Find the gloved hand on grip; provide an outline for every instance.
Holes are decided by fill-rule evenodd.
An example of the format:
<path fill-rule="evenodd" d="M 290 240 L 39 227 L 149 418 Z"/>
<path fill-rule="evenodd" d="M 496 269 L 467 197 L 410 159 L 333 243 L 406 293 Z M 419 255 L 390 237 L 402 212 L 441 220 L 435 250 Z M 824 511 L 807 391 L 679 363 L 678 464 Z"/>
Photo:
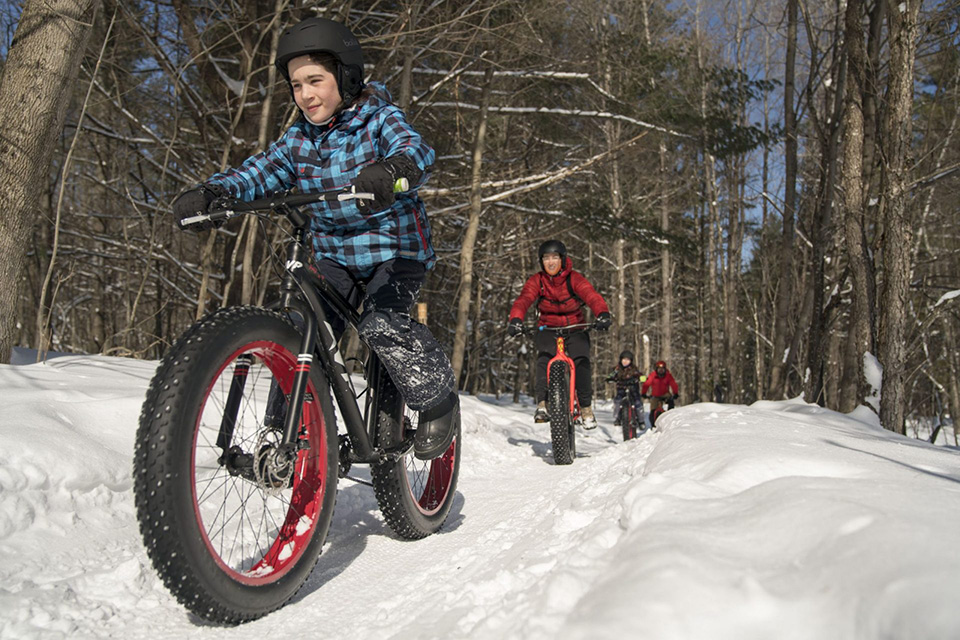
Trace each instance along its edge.
<path fill-rule="evenodd" d="M 216 185 L 201 185 L 183 192 L 172 202 L 172 210 L 177 219 L 178 228 L 198 232 L 218 227 L 221 224 L 210 221 L 199 223 L 184 227 L 181 220 L 206 213 L 211 203 L 219 197 L 226 195 L 226 190 Z"/>
<path fill-rule="evenodd" d="M 395 200 L 394 185 L 399 178 L 406 178 L 410 185 L 414 185 L 420 178 L 422 173 L 414 161 L 410 157 L 399 155 L 366 166 L 362 169 L 353 183 L 356 192 L 371 192 L 376 198 L 372 201 L 357 200 L 360 207 L 369 206 L 372 210 L 379 211 L 391 206 Z"/>
<path fill-rule="evenodd" d="M 594 328 L 599 331 L 607 331 L 612 324 L 612 318 L 610 313 L 606 312 L 601 312 L 596 318 L 594 322 Z"/>
<path fill-rule="evenodd" d="M 513 336 L 518 336 L 522 333 L 523 329 L 523 324 L 521 319 L 514 318 L 509 321 L 507 328 L 508 335 Z"/>

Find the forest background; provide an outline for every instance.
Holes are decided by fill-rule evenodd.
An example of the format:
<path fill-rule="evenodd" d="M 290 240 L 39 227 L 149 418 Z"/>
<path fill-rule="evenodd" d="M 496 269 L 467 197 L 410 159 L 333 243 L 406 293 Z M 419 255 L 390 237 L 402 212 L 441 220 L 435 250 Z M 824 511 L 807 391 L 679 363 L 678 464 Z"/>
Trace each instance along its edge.
<path fill-rule="evenodd" d="M 603 393 L 603 379 L 623 348 L 634 352 L 643 369 L 664 358 L 680 383 L 682 403 L 713 399 L 738 403 L 798 396 L 844 412 L 870 403 L 886 428 L 903 433 L 924 421 L 937 431 L 960 411 L 960 157 L 957 128 L 960 73 L 960 5 L 949 0 L 682 0 L 344 0 L 317 4 L 285 0 L 191 1 L 30 0 L 3 4 L 0 21 L 0 361 L 8 362 L 11 346 L 157 359 L 196 318 L 225 305 L 269 302 L 279 282 L 274 255 L 284 245 L 285 228 L 250 218 L 201 235 L 176 230 L 169 205 L 178 192 L 266 147 L 299 115 L 272 62 L 281 28 L 314 15 L 346 22 L 362 40 L 368 79 L 384 80 L 410 120 L 438 153 L 431 179 L 423 190 L 439 260 L 422 293 L 429 326 L 450 352 L 463 391 L 531 394 L 535 353 L 505 333 L 507 312 L 525 278 L 538 269 L 536 247 L 547 238 L 563 240 L 575 264 L 607 299 L 615 319 L 611 333 L 593 338 L 594 386 Z M 356 335 L 346 335 L 343 347 L 356 351 Z M 872 385 L 883 371 L 882 394 Z"/>

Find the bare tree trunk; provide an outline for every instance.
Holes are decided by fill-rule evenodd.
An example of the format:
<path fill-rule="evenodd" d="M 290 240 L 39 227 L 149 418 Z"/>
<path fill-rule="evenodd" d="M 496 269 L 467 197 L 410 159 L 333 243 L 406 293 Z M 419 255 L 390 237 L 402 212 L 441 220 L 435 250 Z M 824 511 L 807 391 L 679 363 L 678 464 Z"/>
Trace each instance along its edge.
<path fill-rule="evenodd" d="M 482 208 L 482 161 L 486 135 L 487 117 L 492 87 L 493 67 L 488 67 L 485 74 L 478 125 L 473 147 L 470 210 L 468 225 L 462 242 L 460 260 L 460 284 L 458 296 L 458 309 L 452 358 L 455 379 L 459 381 L 463 365 L 467 338 L 467 325 L 472 294 L 473 268 L 473 256 L 479 228 L 479 220 Z"/>
<path fill-rule="evenodd" d="M 0 91 L 0 199 L 4 204 L 4 215 L 0 216 L 0 291 L 0 362 L 8 362 L 17 330 L 22 274 L 26 259 L 26 250 L 42 191 L 38 186 L 47 184 L 51 159 L 64 122 L 71 89 L 99 6 L 99 0 L 25 0 L 16 34 L 4 62 Z"/>
<path fill-rule="evenodd" d="M 708 289 L 707 278 L 709 258 L 707 237 L 709 228 L 706 203 L 702 203 L 699 208 L 700 242 L 700 256 L 697 304 L 698 360 L 698 372 L 697 397 L 703 400 L 711 396 L 711 387 L 717 383 L 715 372 L 710 370 L 709 364 L 708 337 L 706 316 L 709 312 L 705 294 Z M 707 383 L 712 380 L 712 384 Z"/>
<path fill-rule="evenodd" d="M 958 361 L 958 347 L 955 330 L 955 324 L 949 316 L 944 316 L 943 321 L 945 336 L 945 346 L 947 354 L 949 377 L 949 396 L 950 414 L 954 429 L 954 443 L 957 444 L 960 433 L 960 361 Z"/>
<path fill-rule="evenodd" d="M 631 275 L 634 306 L 634 310 L 632 319 L 633 327 L 633 331 L 630 337 L 633 346 L 632 350 L 636 357 L 639 353 L 641 341 L 643 305 L 642 302 L 644 298 L 640 270 L 640 251 L 637 246 L 633 246 L 631 253 Z"/>
<path fill-rule="evenodd" d="M 627 278 L 625 253 L 626 239 L 620 234 L 614 241 L 614 256 L 616 275 L 616 300 L 612 307 L 615 323 L 613 343 L 622 345 L 625 339 Z M 621 221 L 624 214 L 624 203 L 621 180 L 621 170 L 619 157 L 613 156 L 610 166 L 609 188 L 611 215 L 615 220 Z M 602 49 L 601 57 L 605 62 L 603 70 L 603 88 L 608 93 L 612 93 L 614 89 L 613 69 L 609 60 L 607 30 L 608 26 L 605 22 L 601 28 Z M 608 151 L 618 146 L 621 134 L 621 127 L 619 123 L 612 121 L 604 123 L 603 132 Z"/>
<path fill-rule="evenodd" d="M 742 227 L 741 223 L 742 203 L 739 192 L 739 159 L 730 170 L 729 183 L 730 200 L 728 214 L 727 264 L 724 273 L 723 291 L 724 301 L 724 327 L 726 340 L 724 361 L 729 391 L 729 397 L 732 402 L 740 402 L 742 398 L 742 362 L 740 344 L 739 300 L 738 293 L 742 240 Z"/>
<path fill-rule="evenodd" d="M 832 83 L 836 87 L 832 106 L 828 97 L 825 107 L 831 110 L 827 125 L 822 134 L 822 148 L 820 156 L 820 181 L 818 197 L 810 232 L 812 245 L 811 259 L 813 302 L 807 353 L 807 368 L 809 375 L 806 398 L 808 402 L 814 402 L 825 407 L 824 388 L 824 362 L 826 355 L 826 345 L 825 334 L 827 322 L 827 311 L 824 307 L 824 297 L 826 286 L 825 259 L 830 241 L 827 232 L 830 224 L 836 180 L 839 145 L 840 123 L 843 113 L 845 61 L 842 55 L 836 81 Z"/>
<path fill-rule="evenodd" d="M 718 240 L 720 229 L 720 223 L 716 189 L 715 160 L 711 155 L 707 154 L 705 160 L 706 191 L 707 195 L 709 216 L 707 252 L 708 306 L 710 341 L 709 350 L 710 370 L 714 379 L 719 379 L 720 375 L 719 354 L 721 347 L 719 325 L 719 314 L 720 308 L 717 281 L 717 261 L 721 244 Z"/>
<path fill-rule="evenodd" d="M 405 112 L 409 107 L 412 100 L 413 88 L 412 73 L 415 50 L 413 36 L 408 34 L 414 31 L 421 5 L 419 0 L 412 3 L 406 7 L 406 33 L 402 39 L 403 61 L 400 86 L 400 98 L 399 105 Z"/>
<path fill-rule="evenodd" d="M 254 263 L 255 252 L 258 238 L 258 226 L 255 218 L 251 217 L 245 243 L 242 261 L 241 304 L 251 304 L 255 297 L 255 288 L 258 265 Z M 272 105 L 276 84 L 276 65 L 270 64 L 267 69 L 267 80 L 266 93 L 261 108 L 258 126 L 258 135 L 257 152 L 264 150 L 268 147 L 271 130 L 272 114 Z M 274 17 L 271 26 L 270 50 L 269 59 L 274 60 L 282 27 L 280 19 L 281 13 L 289 0 L 275 0 Z M 269 269 L 266 272 L 269 278 Z M 267 286 L 265 281 L 262 286 Z"/>
<path fill-rule="evenodd" d="M 883 142 L 884 200 L 884 235 L 882 243 L 884 282 L 881 304 L 881 327 L 879 345 L 879 359 L 883 367 L 880 415 L 883 428 L 903 434 L 906 397 L 906 347 L 905 343 L 912 232 L 907 205 L 909 185 L 908 157 L 912 128 L 913 74 L 916 48 L 917 17 L 922 0 L 905 0 L 888 13 L 890 51 L 888 97 Z"/>
<path fill-rule="evenodd" d="M 787 0 L 787 34 L 784 90 L 785 183 L 784 203 L 778 289 L 777 296 L 769 395 L 777 400 L 783 396 L 785 388 L 787 354 L 785 350 L 793 292 L 793 283 L 794 224 L 796 209 L 797 157 L 797 131 L 794 98 L 794 88 L 797 35 L 797 0 Z"/>
<path fill-rule="evenodd" d="M 872 286 L 867 282 L 872 276 L 872 268 L 866 263 L 871 260 L 866 239 L 864 196 L 864 130 L 863 97 L 865 84 L 866 52 L 861 23 L 863 12 L 862 0 L 847 0 L 845 20 L 845 41 L 847 53 L 847 94 L 843 125 L 844 130 L 842 187 L 845 246 L 853 280 L 852 303 L 849 340 L 852 344 L 853 358 L 846 358 L 841 386 L 840 412 L 849 412 L 862 403 L 866 395 L 866 381 L 864 376 L 863 355 L 873 350 Z"/>
<path fill-rule="evenodd" d="M 673 321 L 672 317 L 673 299 L 672 274 L 670 245 L 665 243 L 661 245 L 661 286 L 662 292 L 661 315 L 661 357 L 669 363 L 672 357 L 672 329 Z M 665 236 L 669 231 L 670 227 L 669 210 L 667 199 L 668 182 L 666 174 L 666 147 L 661 137 L 659 145 L 659 164 L 661 176 L 661 214 L 660 227 L 661 231 Z"/>
<path fill-rule="evenodd" d="M 661 336 L 660 357 L 669 363 L 672 358 L 672 314 L 673 298 L 670 244 L 663 243 L 660 250 L 661 258 L 661 291 L 662 299 L 660 307 L 661 312 L 660 327 Z M 659 196 L 660 202 L 660 229 L 664 236 L 669 232 L 669 207 L 667 197 L 669 187 L 666 173 L 667 159 L 667 150 L 662 134 L 658 146 L 660 180 L 658 185 L 661 192 Z M 652 50 L 653 46 L 649 24 L 649 6 L 647 0 L 641 0 L 644 36 L 647 47 Z M 651 83 L 655 86 L 656 82 L 651 79 Z"/>
<path fill-rule="evenodd" d="M 48 342 L 50 338 L 48 330 L 53 312 L 54 300 L 50 301 L 48 310 L 46 300 L 55 268 L 59 245 L 64 196 L 66 191 L 71 161 L 79 139 L 91 92 L 102 62 L 104 52 L 115 22 L 116 13 L 114 13 L 104 39 L 77 121 L 75 132 L 61 169 L 55 216 L 51 254 L 40 292 L 40 302 L 37 309 L 37 360 L 41 361 L 45 356 L 45 352 L 49 346 Z M 136 312 L 136 303 L 134 303 L 127 319 L 128 331 Z"/>

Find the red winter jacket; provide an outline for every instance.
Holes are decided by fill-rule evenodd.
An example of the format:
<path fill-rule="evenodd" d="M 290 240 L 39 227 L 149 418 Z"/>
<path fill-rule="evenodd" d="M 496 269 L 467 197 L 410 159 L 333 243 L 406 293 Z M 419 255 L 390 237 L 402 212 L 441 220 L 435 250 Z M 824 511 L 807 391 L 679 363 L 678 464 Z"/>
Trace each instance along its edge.
<path fill-rule="evenodd" d="M 658 376 L 655 370 L 647 376 L 647 380 L 643 383 L 641 393 L 646 394 L 650 388 L 650 396 L 658 397 L 670 394 L 670 388 L 673 394 L 677 394 L 679 392 L 677 383 L 668 369 L 663 377 Z"/>
<path fill-rule="evenodd" d="M 551 327 L 561 327 L 584 322 L 584 315 L 581 307 L 585 304 L 589 306 L 595 316 L 609 311 L 606 303 L 582 274 L 573 270 L 571 259 L 567 256 L 562 270 L 556 276 L 551 276 L 541 269 L 527 280 L 511 309 L 509 318 L 523 320 L 529 307 L 536 302 L 539 315 L 539 324 Z"/>

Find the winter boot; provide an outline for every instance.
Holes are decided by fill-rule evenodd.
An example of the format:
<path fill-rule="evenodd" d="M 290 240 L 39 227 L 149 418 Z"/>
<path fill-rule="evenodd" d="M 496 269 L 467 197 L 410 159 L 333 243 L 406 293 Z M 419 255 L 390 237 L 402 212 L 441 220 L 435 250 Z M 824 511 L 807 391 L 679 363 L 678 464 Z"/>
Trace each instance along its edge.
<path fill-rule="evenodd" d="M 545 400 L 538 403 L 534 418 L 535 423 L 544 423 L 549 422 L 549 414 L 548 414 Z"/>
<path fill-rule="evenodd" d="M 585 429 L 594 429 L 599 425 L 591 407 L 580 407 L 580 413 Z"/>
<path fill-rule="evenodd" d="M 443 454 L 450 446 L 453 440 L 460 422 L 460 411 L 459 398 L 457 392 L 453 391 L 437 406 L 420 412 L 419 421 L 414 438 L 414 449 L 415 457 L 422 460 L 430 460 Z"/>

